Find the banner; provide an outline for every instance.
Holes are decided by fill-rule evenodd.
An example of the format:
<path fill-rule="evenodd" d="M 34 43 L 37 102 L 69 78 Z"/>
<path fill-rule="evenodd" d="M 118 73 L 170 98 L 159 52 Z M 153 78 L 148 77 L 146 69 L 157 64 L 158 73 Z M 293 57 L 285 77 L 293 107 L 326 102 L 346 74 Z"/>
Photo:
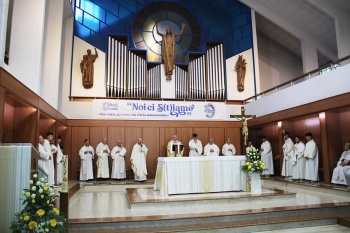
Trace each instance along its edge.
<path fill-rule="evenodd" d="M 194 102 L 170 101 L 126 100 L 117 100 L 95 99 L 93 102 L 93 118 L 98 119 L 113 119 L 158 120 L 223 120 L 225 117 L 225 103 L 221 102 Z"/>

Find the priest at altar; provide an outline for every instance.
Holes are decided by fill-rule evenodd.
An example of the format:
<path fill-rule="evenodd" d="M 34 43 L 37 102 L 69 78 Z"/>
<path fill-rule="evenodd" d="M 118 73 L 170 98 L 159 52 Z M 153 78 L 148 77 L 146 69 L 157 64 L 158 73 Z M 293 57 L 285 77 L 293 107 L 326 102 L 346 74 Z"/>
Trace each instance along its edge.
<path fill-rule="evenodd" d="M 268 169 L 261 174 L 265 175 L 272 175 L 274 174 L 273 159 L 272 150 L 270 142 L 268 141 L 267 140 L 265 135 L 263 135 L 262 138 L 263 144 L 262 142 L 260 150 L 261 158 L 261 162 L 262 160 L 265 164 L 265 167 Z"/>
<path fill-rule="evenodd" d="M 111 178 L 118 179 L 124 179 L 126 178 L 126 174 L 125 161 L 124 157 L 126 153 L 126 150 L 122 145 L 121 139 L 117 141 L 117 146 L 114 147 L 111 152 L 111 156 L 113 161 L 112 168 Z"/>
<path fill-rule="evenodd" d="M 202 153 L 203 149 L 201 141 L 196 137 L 198 136 L 195 132 L 193 135 L 193 140 L 192 138 L 189 142 L 189 148 L 190 152 L 189 153 L 189 157 L 196 156 L 200 156 Z"/>
<path fill-rule="evenodd" d="M 148 176 L 147 170 L 146 161 L 148 149 L 145 144 L 142 143 L 142 138 L 139 138 L 138 141 L 133 147 L 130 160 L 131 162 L 131 166 L 134 173 L 134 177 L 135 181 L 146 181 L 147 179 L 147 174 Z"/>
<path fill-rule="evenodd" d="M 213 139 L 210 139 L 208 143 L 204 148 L 204 155 L 209 156 L 219 156 L 220 152 L 220 151 L 219 147 L 215 144 L 214 145 Z"/>
<path fill-rule="evenodd" d="M 226 139 L 226 143 L 224 144 L 222 148 L 222 152 L 224 156 L 231 156 L 235 155 L 236 151 L 236 150 L 233 144 L 231 143 L 230 138 L 231 137 L 227 137 Z"/>
<path fill-rule="evenodd" d="M 293 150 L 292 160 L 293 164 L 292 171 L 292 178 L 295 179 L 305 179 L 305 157 L 304 159 L 305 144 L 300 140 L 300 136 L 296 136 L 295 138 L 295 142 Z"/>
<path fill-rule="evenodd" d="M 282 172 L 282 176 L 285 176 L 285 179 L 292 179 L 292 158 L 293 150 L 292 152 L 293 145 L 294 145 L 292 140 L 289 137 L 289 133 L 287 132 L 286 131 L 284 137 L 285 141 L 283 147 L 283 161 Z"/>
<path fill-rule="evenodd" d="M 344 151 L 341 156 L 337 164 L 337 166 L 333 171 L 332 181 L 331 182 L 335 184 L 340 184 L 350 186 L 350 142 L 346 142 L 344 146 Z"/>
<path fill-rule="evenodd" d="M 178 139 L 176 134 L 174 134 L 173 137 L 173 139 L 168 142 L 167 149 L 167 157 L 182 157 L 183 155 L 183 146 L 181 151 L 177 151 L 176 148 L 174 151 L 174 145 L 178 146 L 183 145 Z"/>
<path fill-rule="evenodd" d="M 306 136 L 307 141 L 304 153 L 304 158 L 306 159 L 305 166 L 305 178 L 306 180 L 310 180 L 312 182 L 317 181 L 319 180 L 318 171 L 318 166 L 319 162 L 318 155 L 318 148 L 316 144 L 312 138 L 312 133 L 307 133 Z"/>
<path fill-rule="evenodd" d="M 83 181 L 92 180 L 94 179 L 93 174 L 93 165 L 94 153 L 94 149 L 91 145 L 90 147 L 89 141 L 90 140 L 86 139 L 84 141 L 84 146 L 80 149 L 79 154 L 79 155 L 81 159 L 80 176 L 80 180 Z"/>
<path fill-rule="evenodd" d="M 97 178 L 100 178 L 105 179 L 109 178 L 109 174 L 108 157 L 110 154 L 110 150 L 107 143 L 107 139 L 105 138 L 103 138 L 96 148 L 96 153 L 98 157 L 97 166 Z"/>

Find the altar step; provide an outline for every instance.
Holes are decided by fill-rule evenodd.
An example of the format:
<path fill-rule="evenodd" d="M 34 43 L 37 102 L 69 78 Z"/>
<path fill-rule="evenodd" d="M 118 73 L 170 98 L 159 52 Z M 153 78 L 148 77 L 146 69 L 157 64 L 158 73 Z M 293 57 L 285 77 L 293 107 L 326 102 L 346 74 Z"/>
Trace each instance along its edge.
<path fill-rule="evenodd" d="M 350 218 L 339 218 L 338 221 L 339 221 L 339 225 L 340 225 L 350 228 Z"/>
<path fill-rule="evenodd" d="M 69 219 L 69 232 L 91 232 L 102 233 L 117 232 L 121 233 L 136 232 L 142 233 L 147 232 L 243 232 L 252 232 L 267 231 L 279 229 L 288 229 L 302 227 L 320 226 L 337 224 L 341 222 L 338 218 L 350 219 L 350 203 L 345 203 L 341 204 L 326 204 L 291 207 L 284 207 L 230 211 L 201 213 L 197 214 L 157 215 L 155 210 L 155 215 L 151 216 L 120 217 L 100 219 Z"/>

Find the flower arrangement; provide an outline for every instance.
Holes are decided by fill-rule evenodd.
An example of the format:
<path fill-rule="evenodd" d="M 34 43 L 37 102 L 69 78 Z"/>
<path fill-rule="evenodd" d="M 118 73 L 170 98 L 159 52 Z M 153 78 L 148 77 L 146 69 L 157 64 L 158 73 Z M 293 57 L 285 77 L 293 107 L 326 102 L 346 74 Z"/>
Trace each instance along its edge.
<path fill-rule="evenodd" d="M 261 157 L 260 153 L 256 148 L 252 147 L 251 149 L 247 151 L 246 159 L 246 163 L 243 165 L 242 166 L 242 171 L 246 173 L 250 172 L 262 174 L 262 173 L 268 169 L 265 166 L 265 164 L 262 160 L 261 162 Z"/>
<path fill-rule="evenodd" d="M 10 229 L 14 232 L 59 232 L 63 231 L 66 227 L 67 220 L 63 215 L 59 213 L 59 210 L 55 208 L 54 200 L 59 196 L 54 194 L 52 189 L 48 183 L 44 183 L 44 178 L 37 180 L 37 174 L 33 175 L 34 180 L 29 181 L 30 185 L 32 185 L 31 189 L 23 189 L 22 194 L 26 197 L 22 204 L 27 204 L 21 212 L 15 214 L 14 220 L 12 221 Z"/>

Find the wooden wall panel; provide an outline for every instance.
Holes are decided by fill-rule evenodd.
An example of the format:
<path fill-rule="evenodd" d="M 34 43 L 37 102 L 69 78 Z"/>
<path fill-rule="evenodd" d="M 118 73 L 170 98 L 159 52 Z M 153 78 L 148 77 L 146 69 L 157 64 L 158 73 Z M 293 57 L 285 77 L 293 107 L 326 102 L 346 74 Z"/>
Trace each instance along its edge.
<path fill-rule="evenodd" d="M 164 127 L 160 127 L 159 130 L 159 138 L 160 136 L 159 142 L 159 146 L 158 144 L 160 155 L 159 153 L 159 157 L 165 157 L 167 152 L 166 147 L 167 146 L 163 146 L 166 144 L 165 135 L 165 129 Z"/>
<path fill-rule="evenodd" d="M 340 112 L 340 116 L 341 134 L 341 138 L 338 139 L 343 143 L 344 146 L 345 142 L 349 142 L 350 140 L 349 125 L 350 127 L 350 107 L 346 107 L 348 108 L 343 108 Z M 336 134 L 339 135 L 339 133 Z M 340 155 L 339 156 L 340 158 Z"/>
<path fill-rule="evenodd" d="M 110 150 L 111 149 L 117 145 L 117 141 L 121 139 L 123 146 L 125 142 L 124 131 L 124 127 L 108 127 L 107 129 L 108 141 L 108 145 L 110 146 Z"/>
<path fill-rule="evenodd" d="M 161 145 L 160 146 L 164 148 L 163 151 L 164 149 L 164 154 L 160 155 L 166 157 L 167 155 L 167 146 L 169 141 L 172 140 L 174 134 L 177 134 L 176 129 L 176 127 L 167 127 L 165 128 L 164 129 L 164 139 L 163 143 L 165 144 Z M 183 141 L 182 143 L 184 143 Z"/>
<path fill-rule="evenodd" d="M 15 117 L 15 107 L 7 103 L 4 103 L 4 107 L 3 122 L 3 132 L 7 131 L 6 132 L 6 136 L 5 134 L 4 142 L 13 142 L 13 133 L 11 130 L 15 129 L 15 125 L 14 121 Z M 1 137 L 3 137 L 3 133 L 2 132 Z M 2 141 L 2 138 L 1 139 Z"/>
<path fill-rule="evenodd" d="M 139 127 L 126 127 L 125 130 L 125 149 L 131 153 L 127 153 L 127 154 L 125 157 L 126 168 L 129 169 L 131 169 L 131 164 L 130 159 L 133 146 L 138 142 L 138 138 L 141 137 L 142 137 L 142 129 Z M 149 145 L 145 144 L 147 147 L 148 149 L 148 146 Z M 144 141 L 143 142 L 144 144 Z"/>
<path fill-rule="evenodd" d="M 208 143 L 210 138 L 209 137 L 209 128 L 207 127 L 194 127 L 193 129 L 192 127 L 193 133 L 197 133 L 198 137 L 198 139 L 200 139 L 202 143 L 203 147 L 203 151 L 204 153 L 204 148 Z"/>
<path fill-rule="evenodd" d="M 225 128 L 224 135 L 224 139 L 227 139 L 225 138 L 230 137 L 231 141 L 231 143 L 235 146 L 236 150 L 236 155 L 243 155 L 242 145 L 242 141 L 241 130 L 240 128 Z M 220 149 L 222 149 L 221 147 Z"/>
<path fill-rule="evenodd" d="M 13 141 L 16 142 L 20 142 L 18 143 L 25 142 L 30 143 L 36 147 L 36 141 L 38 137 L 36 130 L 37 118 L 37 110 L 31 107 L 16 107 L 15 112 L 15 119 L 14 117 L 15 124 L 14 128 L 16 131 L 14 135 Z M 46 134 L 42 136 L 45 138 Z"/>
<path fill-rule="evenodd" d="M 183 128 L 185 127 L 181 128 L 182 135 L 181 136 L 181 141 L 184 145 L 185 146 L 184 148 L 184 152 L 183 156 L 189 156 L 189 142 L 192 138 L 193 133 L 194 133 L 192 129 L 193 128 Z M 203 144 L 203 143 L 202 139 L 198 139 L 201 140 L 202 146 Z"/>
<path fill-rule="evenodd" d="M 222 155 L 222 146 L 224 145 L 225 141 L 225 129 L 223 128 L 218 128 L 214 127 L 216 128 L 209 128 L 209 138 L 213 139 L 214 143 L 219 147 L 220 151 L 220 155 Z"/>
<path fill-rule="evenodd" d="M 142 129 L 142 135 L 143 141 L 147 147 L 148 149 L 146 164 L 147 164 L 148 178 L 154 178 L 157 167 L 157 160 L 159 156 L 159 146 L 158 148 L 159 140 L 159 128 L 150 128 L 146 127 Z"/>
<path fill-rule="evenodd" d="M 71 154 L 69 157 L 69 179 L 77 179 L 77 168 L 81 169 L 80 168 L 81 160 L 80 161 L 79 151 L 84 144 L 84 139 L 89 139 L 90 131 L 89 127 L 71 127 Z M 94 150 L 96 150 L 96 146 L 89 144 L 94 147 Z M 95 161 L 97 156 L 95 154 Z"/>
<path fill-rule="evenodd" d="M 0 85 L 0 135 L 3 135 L 4 129 L 4 116 L 5 106 L 6 90 L 2 87 Z M 0 79 L 1 77 L 1 71 L 0 73 Z"/>

